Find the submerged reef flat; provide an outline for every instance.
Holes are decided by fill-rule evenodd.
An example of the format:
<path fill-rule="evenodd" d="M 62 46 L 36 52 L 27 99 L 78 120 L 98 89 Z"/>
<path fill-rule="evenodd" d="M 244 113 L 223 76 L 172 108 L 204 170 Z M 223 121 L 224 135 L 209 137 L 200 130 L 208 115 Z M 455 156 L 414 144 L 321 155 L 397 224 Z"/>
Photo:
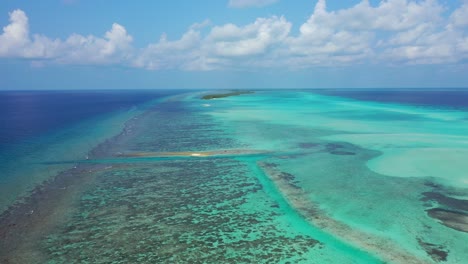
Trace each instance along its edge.
<path fill-rule="evenodd" d="M 84 160 L 52 160 L 40 164 L 45 167 L 58 165 L 71 167 L 34 190 L 30 197 L 16 204 L 0 216 L 0 263 L 336 263 L 465 263 L 468 258 L 468 189 L 462 174 L 468 139 L 468 112 L 358 101 L 336 96 L 326 96 L 306 91 L 264 91 L 210 102 L 210 107 L 204 107 L 202 93 L 176 95 L 160 101 L 126 123 L 123 132 L 95 147 Z M 446 159 L 433 162 L 435 153 L 447 153 Z"/>
<path fill-rule="evenodd" d="M 274 201 L 268 198 L 257 181 L 246 173 L 247 168 L 238 162 L 230 160 L 207 161 L 203 160 L 185 162 L 163 162 L 155 166 L 151 164 L 133 166 L 122 169 L 102 173 L 98 183 L 81 196 L 76 212 L 68 223 L 48 236 L 44 244 L 53 260 L 64 262 L 69 258 L 84 262 L 127 262 L 164 263 L 227 262 L 238 263 L 256 261 L 265 263 L 288 259 L 298 261 L 308 252 L 318 247 L 320 242 L 306 234 L 292 230 L 278 220 L 284 213 L 274 206 Z"/>

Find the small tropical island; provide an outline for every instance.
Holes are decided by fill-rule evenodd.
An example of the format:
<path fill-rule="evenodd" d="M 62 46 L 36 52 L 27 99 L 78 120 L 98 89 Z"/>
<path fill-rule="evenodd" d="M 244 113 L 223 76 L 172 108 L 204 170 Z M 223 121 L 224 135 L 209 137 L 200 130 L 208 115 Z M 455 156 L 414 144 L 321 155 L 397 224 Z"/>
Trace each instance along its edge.
<path fill-rule="evenodd" d="M 220 98 L 228 97 L 232 96 L 236 96 L 244 94 L 250 94 L 255 93 L 252 91 L 232 91 L 232 92 L 213 94 L 204 95 L 201 99 L 208 100 Z"/>

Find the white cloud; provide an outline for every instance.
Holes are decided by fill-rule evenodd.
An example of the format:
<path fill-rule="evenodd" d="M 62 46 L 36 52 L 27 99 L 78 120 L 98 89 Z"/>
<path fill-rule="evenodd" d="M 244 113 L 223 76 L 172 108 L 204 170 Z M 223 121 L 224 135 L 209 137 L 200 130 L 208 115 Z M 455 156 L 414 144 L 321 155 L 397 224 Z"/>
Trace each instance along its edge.
<path fill-rule="evenodd" d="M 52 40 L 42 35 L 34 35 L 30 38 L 28 18 L 22 10 L 15 10 L 10 13 L 10 24 L 3 28 L 3 32 L 0 36 L 0 57 L 11 57 L 34 58 L 48 58 L 53 57 L 57 50 L 57 49 L 60 44 L 58 40 Z"/>
<path fill-rule="evenodd" d="M 281 43 L 289 34 L 292 25 L 283 17 L 282 18 L 274 17 L 266 19 L 262 18 L 258 19 L 253 23 L 243 27 L 239 27 L 235 25 L 231 24 L 213 28 L 207 38 L 207 44 L 213 47 L 212 51 L 214 55 L 229 57 L 248 56 L 261 54 L 266 52 L 268 48 L 277 43 Z"/>
<path fill-rule="evenodd" d="M 460 13 L 468 11 L 466 4 L 453 11 L 449 17 L 445 19 L 441 16 L 445 10 L 441 7 L 431 9 L 429 6 L 436 7 L 437 1 L 425 1 L 430 3 L 424 3 L 426 7 L 426 20 L 421 18 L 419 23 L 415 23 L 413 27 L 397 32 L 386 40 L 380 43 L 384 48 L 380 54 L 381 59 L 397 63 L 418 64 L 427 64 L 456 63 L 468 58 L 468 54 L 465 48 L 464 40 L 467 36 L 467 30 L 463 26 L 468 20 L 464 21 L 465 17 L 460 17 Z"/>
<path fill-rule="evenodd" d="M 278 1 L 279 0 L 229 0 L 228 5 L 229 7 L 236 8 L 259 7 L 266 6 L 274 3 Z"/>
<path fill-rule="evenodd" d="M 454 11 L 450 17 L 451 22 L 451 26 L 452 25 L 456 27 L 464 27 L 468 26 L 468 3 L 464 3 L 461 7 Z"/>
<path fill-rule="evenodd" d="M 468 53 L 463 48 L 463 33 L 458 31 L 448 30 L 438 31 L 432 28 L 420 30 L 424 33 L 417 32 L 413 34 L 411 32 L 405 32 L 396 36 L 390 40 L 388 45 L 382 53 L 382 59 L 411 64 L 429 64 L 450 63 L 454 63 L 468 55 Z M 408 33 L 410 37 L 404 35 Z"/>
<path fill-rule="evenodd" d="M 21 10 L 15 10 L 9 14 L 10 16 L 10 24 L 3 28 L 3 33 L 0 37 L 0 55 L 5 56 L 21 56 L 24 47 L 30 42 L 29 37 L 29 30 L 28 19 L 25 13 Z"/>
<path fill-rule="evenodd" d="M 212 25 L 212 22 L 208 19 L 204 20 L 204 21 L 199 23 L 195 23 L 190 26 L 190 30 L 191 29 L 197 30 L 205 28 Z"/>
<path fill-rule="evenodd" d="M 169 69 L 188 68 L 189 63 L 190 64 L 200 56 L 200 50 L 199 50 L 201 39 L 200 33 L 191 27 L 179 40 L 171 41 L 168 40 L 166 34 L 163 34 L 158 42 L 150 45 L 140 51 L 133 63 L 133 66 L 137 67 L 141 67 L 154 70 L 163 69 Z"/>
<path fill-rule="evenodd" d="M 131 44 L 133 40 L 124 27 L 118 24 L 114 23 L 111 29 L 105 33 L 104 38 L 95 37 L 91 35 L 85 36 L 74 34 L 69 37 L 63 42 L 60 43 L 57 53 L 55 57 L 58 62 L 65 63 L 86 64 L 90 63 L 99 64 L 104 64 L 124 62 L 132 56 L 131 52 L 133 48 Z"/>
<path fill-rule="evenodd" d="M 305 67 L 313 65 L 343 65 L 368 61 L 379 63 L 400 63 L 419 64 L 452 63 L 467 55 L 463 48 L 466 43 L 462 41 L 466 36 L 466 31 L 450 26 L 450 22 L 459 27 L 465 22 L 466 4 L 453 12 L 450 19 L 444 18 L 445 7 L 435 0 L 416 1 L 400 0 L 381 1 L 377 6 L 372 6 L 365 0 L 352 7 L 335 11 L 326 11 L 326 0 L 318 0 L 313 13 L 305 24 L 301 26 L 299 35 L 288 39 L 291 54 L 295 55 L 289 57 L 293 65 Z"/>
<path fill-rule="evenodd" d="M 3 32 L 0 36 L 0 57 L 25 58 L 41 62 L 41 66 L 50 63 L 79 64 L 114 64 L 154 70 L 169 69 L 191 70 L 246 69 L 279 67 L 292 69 L 316 66 L 342 66 L 360 63 L 395 64 L 423 64 L 462 63 L 468 59 L 468 14 L 468 4 L 465 0 L 456 10 L 449 10 L 437 0 L 387 0 L 373 6 L 366 0 L 348 8 L 328 11 L 325 0 L 320 0 L 311 8 L 312 14 L 299 28 L 298 33 L 292 33 L 293 24 L 284 17 L 273 16 L 265 18 L 258 18 L 250 24 L 238 25 L 231 23 L 220 25 L 214 25 L 208 20 L 191 25 L 180 38 L 170 40 L 164 33 L 158 41 L 139 48 L 133 47 L 133 39 L 123 26 L 115 23 L 110 30 L 101 36 L 73 34 L 65 39 L 51 39 L 44 35 L 30 34 L 28 18 L 22 10 L 16 10 L 10 13 L 10 23 L 3 28 Z M 251 4 L 258 1 L 243 1 Z"/>
<path fill-rule="evenodd" d="M 34 35 L 30 38 L 28 18 L 22 10 L 16 10 L 10 13 L 10 24 L 3 28 L 3 33 L 0 37 L 0 57 L 15 57 L 37 59 L 50 59 L 62 63 L 89 64 L 114 63 L 119 62 L 128 57 L 131 50 L 132 37 L 128 35 L 124 27 L 118 24 L 113 24 L 111 30 L 105 33 L 104 38 L 95 37 L 91 35 L 86 37 L 78 34 L 73 34 L 64 41 L 58 39 L 54 40 L 42 35 Z"/>
<path fill-rule="evenodd" d="M 209 70 L 228 66 L 233 64 L 233 60 L 240 57 L 244 60 L 249 56 L 258 56 L 267 53 L 270 48 L 281 42 L 288 36 L 291 25 L 284 17 L 272 17 L 267 19 L 261 18 L 256 20 L 254 23 L 241 27 L 231 24 L 213 27 L 207 36 L 203 37 L 197 26 L 192 25 L 189 29 L 179 40 L 169 41 L 165 33 L 157 43 L 151 44 L 142 50 L 133 65 L 137 67 L 143 67 L 149 69 L 168 69 L 180 68 L 188 70 Z"/>

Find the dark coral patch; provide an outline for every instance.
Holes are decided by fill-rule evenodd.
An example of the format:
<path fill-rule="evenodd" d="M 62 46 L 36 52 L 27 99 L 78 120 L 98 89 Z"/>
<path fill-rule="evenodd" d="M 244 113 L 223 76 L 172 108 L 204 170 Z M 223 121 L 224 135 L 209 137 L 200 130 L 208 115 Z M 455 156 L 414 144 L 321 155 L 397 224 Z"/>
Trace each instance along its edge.
<path fill-rule="evenodd" d="M 448 250 L 442 245 L 438 245 L 431 243 L 426 242 L 418 238 L 418 243 L 434 261 L 439 262 L 446 261 L 448 256 L 449 250 Z"/>
<path fill-rule="evenodd" d="M 468 213 L 468 200 L 457 199 L 455 198 L 449 197 L 438 192 L 424 192 L 423 195 L 422 201 L 435 201 L 441 205 L 454 209 L 458 210 L 467 211 Z"/>
<path fill-rule="evenodd" d="M 428 215 L 433 218 L 441 221 L 441 223 L 450 228 L 463 232 L 468 232 L 468 214 L 466 213 L 439 208 L 435 208 L 427 210 Z"/>
<path fill-rule="evenodd" d="M 328 151 L 332 151 L 338 149 L 345 148 L 345 145 L 337 143 L 329 143 L 325 145 L 325 147 Z"/>
<path fill-rule="evenodd" d="M 355 147 L 353 145 L 344 143 L 343 144 L 339 143 L 329 143 L 325 145 L 325 150 L 331 154 L 336 155 L 344 155 L 342 156 L 349 155 L 356 155 L 356 153 L 351 150 L 355 149 Z"/>
<path fill-rule="evenodd" d="M 433 218 L 439 220 L 444 225 L 453 229 L 463 232 L 468 232 L 468 200 L 458 199 L 447 196 L 439 192 L 432 191 L 430 192 L 424 192 L 421 201 L 425 202 L 426 206 L 431 206 L 430 202 L 435 202 L 443 208 L 432 208 L 427 210 L 428 215 Z M 437 184 L 434 188 L 438 190 L 441 188 Z"/>

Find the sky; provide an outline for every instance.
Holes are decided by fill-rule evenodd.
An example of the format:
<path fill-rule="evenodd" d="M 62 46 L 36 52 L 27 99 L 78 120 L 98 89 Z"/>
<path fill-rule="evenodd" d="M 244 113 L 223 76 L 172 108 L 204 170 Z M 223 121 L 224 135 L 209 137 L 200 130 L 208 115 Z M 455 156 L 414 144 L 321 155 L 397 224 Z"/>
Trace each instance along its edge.
<path fill-rule="evenodd" d="M 131 1 L 81 0 L 2 0 L 0 7 L 0 90 L 99 89 L 148 89 L 173 88 L 218 89 L 298 88 L 468 88 L 468 0 L 293 0 L 182 0 L 160 1 L 147 0 Z"/>

